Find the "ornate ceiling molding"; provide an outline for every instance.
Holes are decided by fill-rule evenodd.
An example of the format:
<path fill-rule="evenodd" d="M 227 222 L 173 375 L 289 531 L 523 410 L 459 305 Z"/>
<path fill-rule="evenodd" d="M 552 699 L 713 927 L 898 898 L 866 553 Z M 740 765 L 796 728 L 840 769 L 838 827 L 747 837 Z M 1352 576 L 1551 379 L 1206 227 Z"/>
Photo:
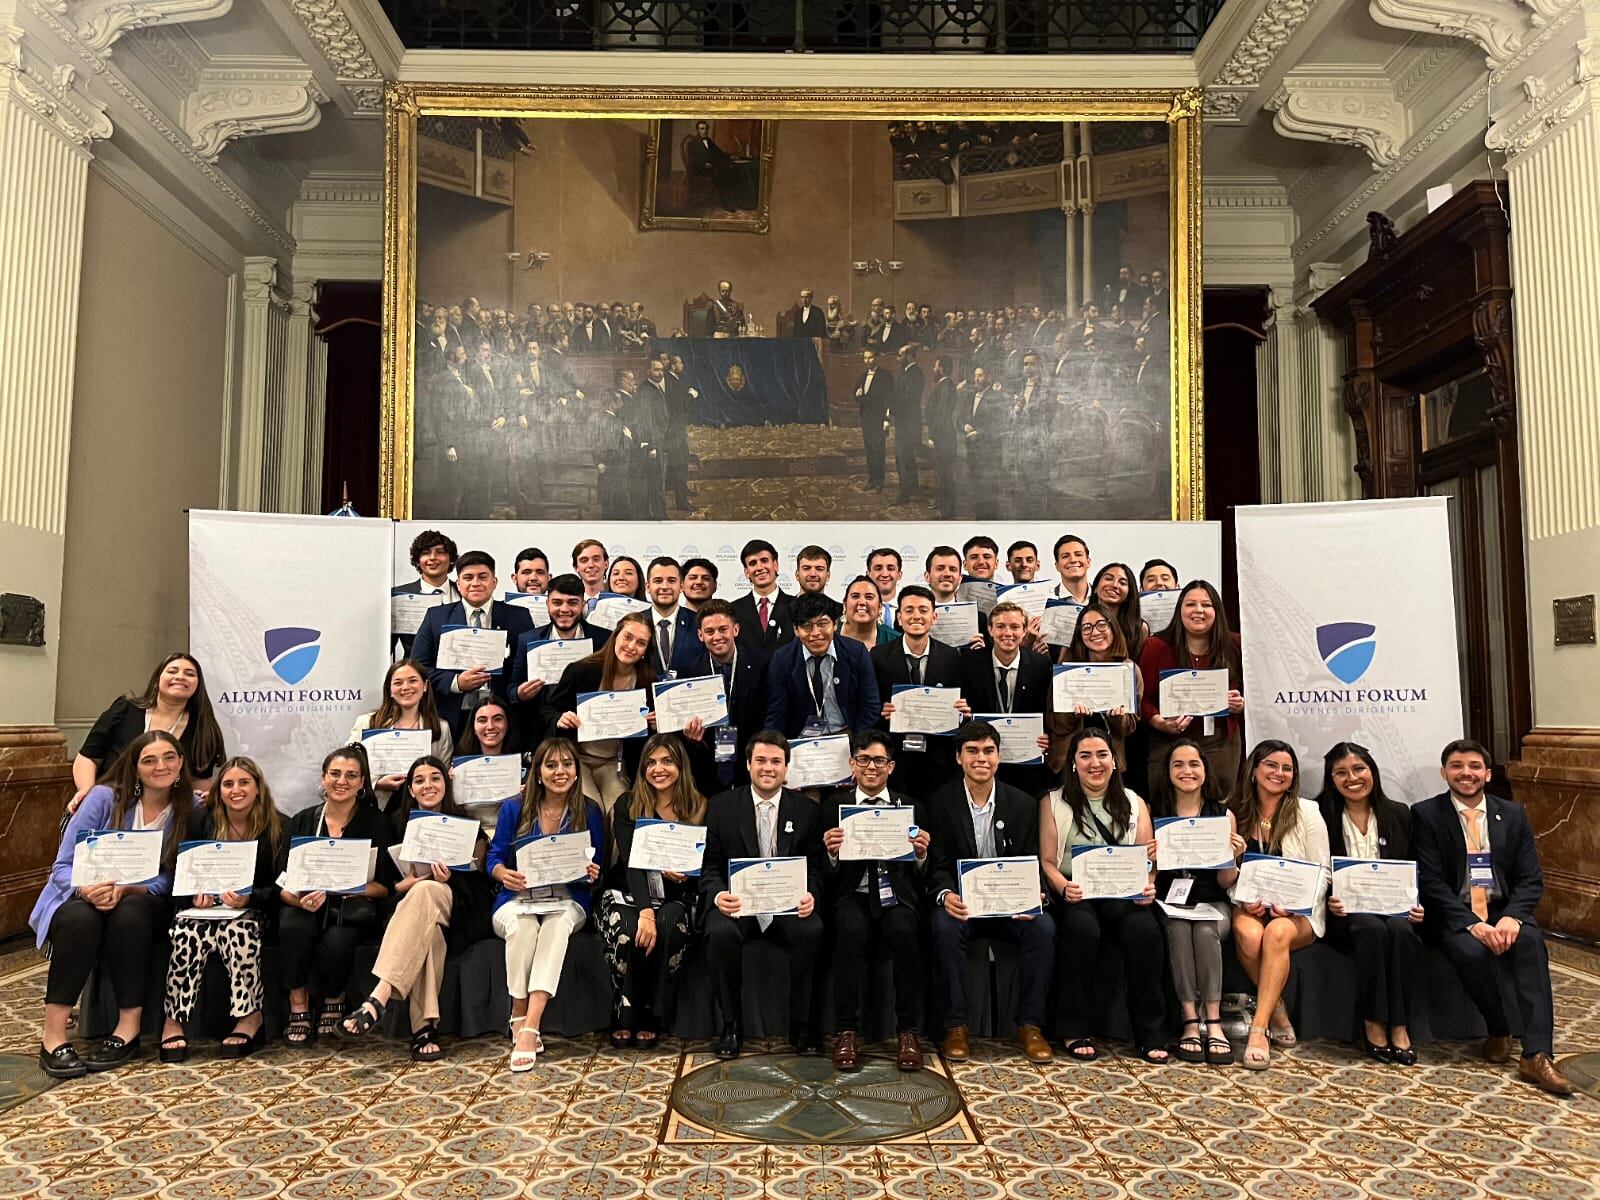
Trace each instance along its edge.
<path fill-rule="evenodd" d="M 1528 5 L 1512 0 L 1370 0 L 1369 11 L 1375 21 L 1384 26 L 1472 40 L 1482 48 L 1490 69 L 1498 68 L 1519 51 L 1533 27 L 1544 19 Z"/>
<path fill-rule="evenodd" d="M 87 151 L 94 141 L 110 137 L 114 129 L 104 107 L 82 88 L 83 76 L 71 65 L 54 61 L 51 55 L 38 53 L 38 39 L 12 27 L 0 31 L 0 91 L 8 91 L 60 137 L 79 149 Z"/>
<path fill-rule="evenodd" d="M 1265 107 L 1274 112 L 1274 128 L 1283 136 L 1300 140 L 1353 145 L 1366 151 L 1377 171 L 1395 162 L 1409 135 L 1410 116 L 1395 95 L 1394 84 L 1382 70 L 1344 67 L 1331 69 L 1297 69 L 1289 72 Z"/>
<path fill-rule="evenodd" d="M 1209 82 L 1212 87 L 1241 88 L 1248 92 L 1259 84 L 1278 54 L 1311 13 L 1318 0 L 1268 0 L 1266 7 L 1252 24 L 1214 79 Z"/>
<path fill-rule="evenodd" d="M 292 57 L 218 57 L 202 71 L 198 87 L 184 102 L 180 121 L 195 150 L 209 162 L 215 162 L 229 142 L 237 138 L 311 129 L 320 121 L 320 104 L 328 101 L 309 67 Z"/>
<path fill-rule="evenodd" d="M 336 0 L 289 0 L 292 11 L 334 71 L 339 83 L 349 94 L 358 114 L 376 116 L 382 114 L 384 78 L 378 65 Z"/>
<path fill-rule="evenodd" d="M 207 20 L 222 16 L 230 11 L 233 0 L 72 0 L 53 0 L 51 7 L 72 22 L 78 38 L 88 49 L 104 57 L 109 56 L 114 43 L 127 32 L 152 26 Z"/>

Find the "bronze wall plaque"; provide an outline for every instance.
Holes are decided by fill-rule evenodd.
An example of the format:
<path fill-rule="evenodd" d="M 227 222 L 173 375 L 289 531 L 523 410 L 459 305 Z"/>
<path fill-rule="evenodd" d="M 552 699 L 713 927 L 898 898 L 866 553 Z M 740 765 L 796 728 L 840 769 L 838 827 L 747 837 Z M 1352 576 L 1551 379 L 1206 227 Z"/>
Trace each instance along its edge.
<path fill-rule="evenodd" d="M 1594 645 L 1596 641 L 1595 594 L 1566 598 L 1558 598 L 1553 601 L 1554 617 L 1554 645 Z"/>

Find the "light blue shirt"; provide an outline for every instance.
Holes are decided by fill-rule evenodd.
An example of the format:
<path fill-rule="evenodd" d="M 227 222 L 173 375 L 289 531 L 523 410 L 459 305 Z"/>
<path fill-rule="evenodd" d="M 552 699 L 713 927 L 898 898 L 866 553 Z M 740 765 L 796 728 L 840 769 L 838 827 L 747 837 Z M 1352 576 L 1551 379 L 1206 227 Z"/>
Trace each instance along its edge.
<path fill-rule="evenodd" d="M 820 716 L 830 730 L 839 730 L 847 727 L 847 723 L 837 699 L 834 683 L 838 664 L 838 658 L 834 644 L 830 643 L 824 654 L 822 711 Z M 812 662 L 816 657 L 807 650 L 805 654 L 804 667 L 807 690 L 812 692 L 813 706 L 816 698 L 812 682 Z"/>
<path fill-rule="evenodd" d="M 994 833 L 995 796 L 992 790 L 988 802 L 981 807 L 975 803 L 969 788 L 964 784 L 964 791 L 973 827 L 977 858 L 998 858 Z"/>

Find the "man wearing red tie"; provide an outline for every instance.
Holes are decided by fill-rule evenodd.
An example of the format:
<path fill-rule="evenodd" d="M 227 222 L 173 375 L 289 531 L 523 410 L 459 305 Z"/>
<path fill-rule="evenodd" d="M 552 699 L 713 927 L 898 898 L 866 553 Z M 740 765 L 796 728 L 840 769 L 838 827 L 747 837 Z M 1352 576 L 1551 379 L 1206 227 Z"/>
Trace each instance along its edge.
<path fill-rule="evenodd" d="M 779 557 L 776 548 L 768 541 L 756 539 L 746 543 L 740 554 L 746 577 L 750 581 L 751 591 L 735 600 L 733 605 L 740 630 L 739 639 L 744 644 L 770 651 L 794 639 L 793 625 L 787 610 L 792 597 L 778 588 Z"/>

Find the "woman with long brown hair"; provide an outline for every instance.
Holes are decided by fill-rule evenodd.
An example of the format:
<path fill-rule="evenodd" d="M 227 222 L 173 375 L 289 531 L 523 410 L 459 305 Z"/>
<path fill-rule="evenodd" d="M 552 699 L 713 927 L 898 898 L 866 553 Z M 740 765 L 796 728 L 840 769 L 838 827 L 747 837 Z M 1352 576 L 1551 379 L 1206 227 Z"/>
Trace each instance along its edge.
<path fill-rule="evenodd" d="M 613 982 L 614 1012 L 613 1046 L 654 1045 L 667 1015 L 669 984 L 681 965 L 697 922 L 698 880 L 678 873 L 631 869 L 628 864 L 638 821 L 659 820 L 703 826 L 707 801 L 694 784 L 685 746 L 677 734 L 654 734 L 643 746 L 641 771 L 624 803 L 619 803 L 611 814 L 617 859 L 600 902 L 599 925 Z"/>
<path fill-rule="evenodd" d="M 99 716 L 74 760 L 72 771 L 76 791 L 71 806 L 73 811 L 101 774 L 140 733 L 163 730 L 176 736 L 186 757 L 189 774 L 201 789 L 208 784 L 225 755 L 224 740 L 213 711 L 199 662 L 186 652 L 170 653 L 153 671 L 142 694 L 120 696 Z"/>
<path fill-rule="evenodd" d="M 1208 581 L 1194 580 L 1183 587 L 1167 629 L 1150 634 L 1139 657 L 1143 681 L 1142 714 L 1149 731 L 1147 758 L 1147 779 L 1157 779 L 1168 750 L 1176 738 L 1184 734 L 1199 742 L 1219 780 L 1233 781 L 1242 754 L 1243 708 L 1242 658 L 1239 637 L 1231 631 L 1220 595 Z M 1226 716 L 1194 715 L 1163 717 L 1159 711 L 1159 681 L 1164 670 L 1227 669 L 1229 685 Z"/>
<path fill-rule="evenodd" d="M 1267 1024 L 1252 1023 L 1243 1061 L 1248 1069 L 1263 1070 L 1270 1064 L 1270 1043 L 1291 1047 L 1298 1040 L 1281 997 L 1289 975 L 1291 953 L 1309 945 L 1324 934 L 1326 909 L 1323 897 L 1332 871 L 1328 835 L 1316 802 L 1298 797 L 1298 760 L 1292 748 L 1282 741 L 1265 740 L 1252 750 L 1232 802 L 1238 835 L 1245 840 L 1247 851 L 1320 864 L 1323 869 L 1323 888 L 1309 916 L 1288 912 L 1278 906 L 1255 902 L 1238 903 L 1233 913 L 1233 929 L 1239 960 L 1256 986 L 1256 1022 L 1266 1015 Z"/>
<path fill-rule="evenodd" d="M 504 803 L 486 861 L 489 874 L 501 887 L 494 900 L 493 929 L 506 943 L 507 986 L 511 997 L 514 1046 L 509 1065 L 513 1072 L 530 1071 L 543 1047 L 540 1027 L 545 1009 L 557 990 L 570 937 L 584 924 L 592 905 L 592 889 L 605 859 L 604 827 L 601 810 L 584 796 L 580 783 L 578 761 L 572 741 L 564 737 L 551 737 L 536 747 L 522 798 Z M 532 888 L 518 867 L 517 846 L 524 838 L 588 832 L 592 852 L 584 879 Z"/>
<path fill-rule="evenodd" d="M 426 671 L 414 660 L 406 658 L 393 662 L 385 673 L 382 690 L 383 699 L 378 709 L 357 719 L 346 740 L 352 744 L 361 744 L 365 731 L 387 729 L 429 730 L 432 740 L 429 753 L 447 763 L 453 758 L 453 736 L 449 725 L 439 716 Z M 404 775 L 390 775 L 375 780 L 375 798 L 380 808 L 386 807 L 389 796 L 404 784 Z"/>
<path fill-rule="evenodd" d="M 221 957 L 229 980 L 229 1011 L 235 1022 L 234 1030 L 223 1039 L 221 1051 L 223 1058 L 245 1058 L 262 1044 L 264 993 L 261 968 L 262 933 L 274 900 L 277 857 L 283 841 L 283 823 L 260 767 L 250 758 L 235 757 L 224 763 L 204 802 L 188 823 L 188 841 L 253 841 L 256 847 L 254 872 L 250 891 L 175 898 L 180 908 L 192 906 L 194 915 L 180 911 L 172 925 L 165 1000 L 165 1021 L 159 1052 L 162 1063 L 184 1062 L 189 1048 L 185 1027 L 192 1014 L 211 954 Z"/>
<path fill-rule="evenodd" d="M 1113 562 L 1104 565 L 1097 573 L 1091 586 L 1092 599 L 1110 613 L 1121 631 L 1127 647 L 1128 657 L 1137 661 L 1150 631 L 1140 612 L 1140 592 L 1134 581 L 1132 569 L 1125 563 Z"/>
<path fill-rule="evenodd" d="M 1128 663 L 1134 677 L 1134 703 L 1132 709 L 1117 705 L 1106 712 L 1093 712 L 1080 704 L 1073 710 L 1052 712 L 1050 729 L 1051 741 L 1047 762 L 1054 780 L 1062 780 L 1069 766 L 1068 745 L 1073 735 L 1081 728 L 1099 729 L 1106 734 L 1115 755 L 1119 772 L 1127 771 L 1126 739 L 1137 726 L 1142 679 L 1128 652 L 1124 634 L 1113 610 L 1095 599 L 1082 609 L 1071 643 L 1061 651 L 1060 663 Z"/>
<path fill-rule="evenodd" d="M 578 698 L 583 693 L 642 689 L 649 709 L 647 725 L 653 731 L 655 718 L 652 686 L 655 678 L 650 648 L 653 635 L 649 620 L 642 612 L 625 613 L 600 649 L 568 666 L 548 696 L 545 709 L 551 735 L 576 739 L 582 791 L 608 815 L 637 774 L 642 739 L 581 740 Z"/>
<path fill-rule="evenodd" d="M 39 1058 L 41 1069 L 54 1078 L 71 1078 L 121 1065 L 138 1053 L 147 975 L 154 945 L 170 923 L 170 894 L 177 849 L 193 808 L 194 783 L 181 741 L 168 730 L 154 730 L 137 735 L 105 773 L 102 782 L 90 789 L 66 826 L 47 882 L 29 917 L 40 949 L 51 948 Z M 100 882 L 74 887 L 72 877 L 77 841 L 98 830 L 162 830 L 163 848 L 157 876 L 139 883 Z M 119 1011 L 114 1031 L 83 1059 L 67 1036 L 68 1021 L 95 966 L 105 966 Z"/>

